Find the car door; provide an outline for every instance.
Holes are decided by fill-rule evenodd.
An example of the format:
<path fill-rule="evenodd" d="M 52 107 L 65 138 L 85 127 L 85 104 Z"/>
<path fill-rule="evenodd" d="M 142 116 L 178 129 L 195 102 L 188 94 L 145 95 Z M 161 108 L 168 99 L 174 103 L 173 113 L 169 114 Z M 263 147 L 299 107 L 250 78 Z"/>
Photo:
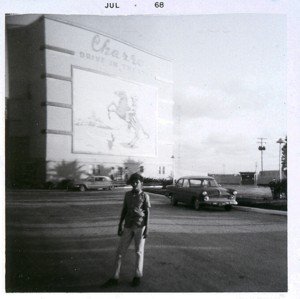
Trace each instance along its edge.
<path fill-rule="evenodd" d="M 188 179 L 182 179 L 179 186 L 178 187 L 177 192 L 177 196 L 176 198 L 178 202 L 184 202 L 184 204 L 187 200 L 187 195 L 189 183 Z"/>
<path fill-rule="evenodd" d="M 103 179 L 102 184 L 102 188 L 104 188 L 108 189 L 110 186 L 110 180 L 109 182 L 110 179 L 106 177 L 101 178 Z"/>
<path fill-rule="evenodd" d="M 182 202 L 181 198 L 181 194 L 183 186 L 183 179 L 179 179 L 176 184 L 175 188 L 172 190 L 174 190 L 173 195 L 176 201 L 180 202 L 181 200 Z"/>
<path fill-rule="evenodd" d="M 103 177 L 96 177 L 95 180 L 95 188 L 97 189 L 106 187 L 104 185 L 104 182 Z"/>
<path fill-rule="evenodd" d="M 190 186 L 189 181 L 188 179 L 184 179 L 183 182 L 183 186 L 181 190 L 181 197 L 183 202 L 189 204 L 190 202 Z"/>
<path fill-rule="evenodd" d="M 113 187 L 113 183 L 111 179 L 112 178 L 106 177 L 104 177 L 104 180 L 106 188 L 110 188 Z"/>
<path fill-rule="evenodd" d="M 95 178 L 93 177 L 88 177 L 86 181 L 86 185 L 88 189 L 94 189 L 95 187 Z"/>

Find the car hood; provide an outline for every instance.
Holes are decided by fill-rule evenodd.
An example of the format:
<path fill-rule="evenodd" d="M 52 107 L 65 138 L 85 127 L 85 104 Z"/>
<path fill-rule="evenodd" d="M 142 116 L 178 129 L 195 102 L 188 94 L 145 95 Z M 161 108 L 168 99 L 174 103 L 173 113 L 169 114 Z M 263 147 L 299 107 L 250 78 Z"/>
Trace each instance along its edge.
<path fill-rule="evenodd" d="M 230 192 L 230 190 L 226 188 L 220 187 L 216 187 L 218 188 L 211 188 L 214 190 L 212 191 L 211 192 L 217 192 L 215 191 L 216 189 L 219 193 L 219 195 L 229 195 L 233 192 Z M 210 193 L 210 192 L 209 190 L 208 193 L 209 195 Z"/>

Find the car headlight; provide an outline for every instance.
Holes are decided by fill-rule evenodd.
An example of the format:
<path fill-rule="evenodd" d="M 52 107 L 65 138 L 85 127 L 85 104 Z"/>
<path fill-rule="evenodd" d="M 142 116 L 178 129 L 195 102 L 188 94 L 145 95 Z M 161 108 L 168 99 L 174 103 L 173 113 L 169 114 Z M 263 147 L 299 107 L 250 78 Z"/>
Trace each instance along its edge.
<path fill-rule="evenodd" d="M 206 196 L 207 194 L 206 190 L 205 192 L 204 190 L 202 193 L 203 196 Z"/>
<path fill-rule="evenodd" d="M 237 195 L 237 191 L 233 191 L 233 195 Z"/>
<path fill-rule="evenodd" d="M 206 195 L 204 198 L 204 201 L 208 201 L 209 199 L 208 195 L 207 197 Z"/>

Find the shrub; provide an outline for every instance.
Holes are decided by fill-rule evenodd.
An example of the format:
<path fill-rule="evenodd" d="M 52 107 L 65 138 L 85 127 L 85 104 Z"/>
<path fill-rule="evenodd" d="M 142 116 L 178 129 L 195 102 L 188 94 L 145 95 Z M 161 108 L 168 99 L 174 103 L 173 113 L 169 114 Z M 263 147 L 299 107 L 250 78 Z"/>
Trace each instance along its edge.
<path fill-rule="evenodd" d="M 173 179 L 172 178 L 164 179 L 165 178 L 161 179 L 155 178 L 144 177 L 144 185 L 155 185 L 162 186 L 163 189 L 165 189 L 167 185 L 171 185 L 173 183 Z"/>
<path fill-rule="evenodd" d="M 287 199 L 287 180 L 286 178 L 282 180 L 274 180 L 269 183 L 269 186 L 272 192 L 273 199 Z"/>

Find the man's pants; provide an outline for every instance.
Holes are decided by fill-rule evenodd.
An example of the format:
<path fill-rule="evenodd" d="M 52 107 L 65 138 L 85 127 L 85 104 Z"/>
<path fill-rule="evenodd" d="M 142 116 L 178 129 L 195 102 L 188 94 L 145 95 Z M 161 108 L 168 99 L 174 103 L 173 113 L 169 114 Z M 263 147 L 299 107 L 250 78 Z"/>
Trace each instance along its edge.
<path fill-rule="evenodd" d="M 122 258 L 124 257 L 131 242 L 133 238 L 134 239 L 135 247 L 136 261 L 135 268 L 135 277 L 142 277 L 143 275 L 144 250 L 145 239 L 143 238 L 143 234 L 145 227 L 141 227 L 143 228 L 124 228 L 117 251 L 115 266 L 114 278 L 119 279 L 120 272 L 121 268 Z"/>

